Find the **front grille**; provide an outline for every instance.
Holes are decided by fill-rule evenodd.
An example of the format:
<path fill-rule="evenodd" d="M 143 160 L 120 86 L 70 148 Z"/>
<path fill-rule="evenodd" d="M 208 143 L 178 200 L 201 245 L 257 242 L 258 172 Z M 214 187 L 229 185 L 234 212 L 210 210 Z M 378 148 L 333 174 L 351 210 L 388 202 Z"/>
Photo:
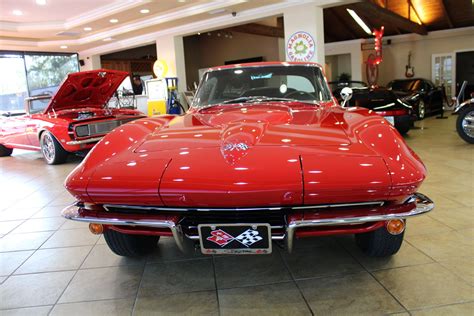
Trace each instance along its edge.
<path fill-rule="evenodd" d="M 79 137 L 94 136 L 107 134 L 115 128 L 123 124 L 127 123 L 136 119 L 135 117 L 131 118 L 119 120 L 112 120 L 97 122 L 91 122 L 87 124 L 76 125 L 75 130 L 77 136 Z"/>

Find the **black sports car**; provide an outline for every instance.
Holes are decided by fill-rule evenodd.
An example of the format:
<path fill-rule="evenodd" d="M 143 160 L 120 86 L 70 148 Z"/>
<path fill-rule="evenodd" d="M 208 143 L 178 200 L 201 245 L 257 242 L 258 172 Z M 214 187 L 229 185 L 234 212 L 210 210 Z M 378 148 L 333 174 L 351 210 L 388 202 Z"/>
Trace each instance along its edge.
<path fill-rule="evenodd" d="M 333 94 L 341 104 L 342 100 L 340 93 L 344 87 L 350 87 L 353 91 L 353 95 L 346 106 L 357 106 L 367 108 L 373 110 L 378 114 L 385 117 L 401 134 L 406 134 L 413 125 L 413 123 L 416 117 L 413 113 L 412 107 L 407 103 L 402 101 L 394 92 L 384 88 L 379 88 L 369 87 L 365 82 L 359 81 L 346 81 L 342 82 L 329 82 L 332 90 Z"/>
<path fill-rule="evenodd" d="M 399 79 L 391 81 L 386 87 L 391 90 L 404 102 L 412 105 L 415 113 L 420 120 L 429 114 L 439 113 L 443 113 L 443 105 L 445 98 L 443 87 L 436 87 L 430 80 L 419 78 L 413 78 L 409 79 Z"/>

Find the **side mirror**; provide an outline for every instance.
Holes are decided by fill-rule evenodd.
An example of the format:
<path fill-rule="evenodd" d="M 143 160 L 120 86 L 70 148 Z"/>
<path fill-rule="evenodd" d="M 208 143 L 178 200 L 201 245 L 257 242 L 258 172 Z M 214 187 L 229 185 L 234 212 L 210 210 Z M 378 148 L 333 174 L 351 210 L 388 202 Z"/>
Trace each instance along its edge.
<path fill-rule="evenodd" d="M 346 87 L 342 89 L 340 93 L 341 97 L 343 100 L 342 104 L 340 105 L 343 107 L 345 107 L 345 104 L 351 99 L 353 94 L 353 90 L 351 88 L 347 87 Z"/>

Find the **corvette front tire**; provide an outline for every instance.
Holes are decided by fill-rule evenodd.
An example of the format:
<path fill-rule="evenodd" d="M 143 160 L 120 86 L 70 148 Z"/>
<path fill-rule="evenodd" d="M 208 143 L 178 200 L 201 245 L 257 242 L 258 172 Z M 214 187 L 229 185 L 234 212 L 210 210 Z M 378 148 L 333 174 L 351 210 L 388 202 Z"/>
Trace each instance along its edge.
<path fill-rule="evenodd" d="M 45 160 L 46 160 L 47 164 L 52 165 L 64 163 L 66 161 L 68 154 L 52 134 L 48 132 L 41 133 L 40 142 L 41 151 Z"/>
<path fill-rule="evenodd" d="M 8 148 L 0 144 L 0 157 L 9 156 L 12 154 L 13 150 L 14 149 Z"/>
<path fill-rule="evenodd" d="M 358 234 L 355 235 L 355 240 L 358 247 L 367 255 L 371 257 L 387 257 L 396 254 L 399 250 L 403 242 L 404 236 L 404 232 L 398 235 L 394 235 L 390 234 L 384 226 L 374 231 Z"/>
<path fill-rule="evenodd" d="M 136 235 L 121 233 L 111 229 L 104 230 L 104 237 L 107 244 L 110 249 L 116 254 L 120 256 L 129 257 L 137 257 L 145 255 L 153 251 L 157 246 L 160 236 L 154 236 Z"/>

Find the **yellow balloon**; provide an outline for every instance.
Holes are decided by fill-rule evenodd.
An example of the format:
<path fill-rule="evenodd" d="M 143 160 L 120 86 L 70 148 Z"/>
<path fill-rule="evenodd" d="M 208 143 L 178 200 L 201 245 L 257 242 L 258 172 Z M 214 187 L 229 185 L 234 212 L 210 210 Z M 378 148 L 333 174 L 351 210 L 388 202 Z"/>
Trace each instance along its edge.
<path fill-rule="evenodd" d="M 167 63 L 163 60 L 156 60 L 153 66 L 153 71 L 155 75 L 158 79 L 161 79 L 165 77 L 168 71 L 168 67 Z"/>

